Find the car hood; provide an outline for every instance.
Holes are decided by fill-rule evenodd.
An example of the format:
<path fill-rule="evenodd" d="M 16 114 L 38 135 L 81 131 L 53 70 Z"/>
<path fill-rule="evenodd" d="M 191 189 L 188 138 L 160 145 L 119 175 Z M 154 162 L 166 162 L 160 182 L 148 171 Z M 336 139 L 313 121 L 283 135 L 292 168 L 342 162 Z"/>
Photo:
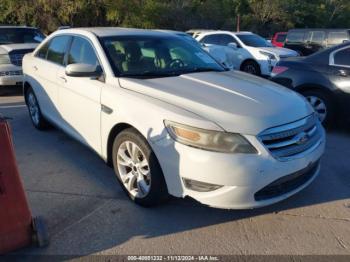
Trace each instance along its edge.
<path fill-rule="evenodd" d="M 10 44 L 0 45 L 0 54 L 7 54 L 12 51 L 17 50 L 33 50 L 39 45 L 35 43 L 24 43 L 22 44 Z"/>
<path fill-rule="evenodd" d="M 298 56 L 298 53 L 296 51 L 289 49 L 285 48 L 271 47 L 259 47 L 258 49 L 262 51 L 266 51 L 267 52 L 272 53 L 280 57 L 280 58 L 293 57 Z"/>
<path fill-rule="evenodd" d="M 226 72 L 213 72 L 186 74 L 175 77 L 171 77 L 147 79 L 119 78 L 121 87 L 141 93 L 158 99 L 173 105 L 183 108 L 217 124 L 226 131 L 246 134 L 255 135 L 268 128 L 292 122 L 305 117 L 312 113 L 312 109 L 308 104 L 305 99 L 298 94 L 288 89 L 278 85 L 270 81 L 237 71 L 230 71 Z"/>

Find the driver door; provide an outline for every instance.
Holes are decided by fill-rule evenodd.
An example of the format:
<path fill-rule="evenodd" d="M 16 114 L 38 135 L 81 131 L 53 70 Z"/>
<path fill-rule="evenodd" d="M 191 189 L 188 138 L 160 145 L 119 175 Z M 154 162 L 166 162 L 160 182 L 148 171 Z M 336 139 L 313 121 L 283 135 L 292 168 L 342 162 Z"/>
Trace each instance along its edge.
<path fill-rule="evenodd" d="M 61 84 L 58 93 L 59 105 L 59 109 L 64 122 L 64 127 L 67 132 L 83 143 L 91 147 L 97 152 L 101 151 L 100 119 L 101 115 L 101 106 L 100 97 L 104 82 L 98 79 L 89 77 L 70 77 L 65 74 L 65 67 L 59 70 L 57 77 Z M 74 36 L 67 54 L 67 65 L 77 63 L 96 65 L 101 65 L 92 44 L 87 38 L 76 36 Z"/>

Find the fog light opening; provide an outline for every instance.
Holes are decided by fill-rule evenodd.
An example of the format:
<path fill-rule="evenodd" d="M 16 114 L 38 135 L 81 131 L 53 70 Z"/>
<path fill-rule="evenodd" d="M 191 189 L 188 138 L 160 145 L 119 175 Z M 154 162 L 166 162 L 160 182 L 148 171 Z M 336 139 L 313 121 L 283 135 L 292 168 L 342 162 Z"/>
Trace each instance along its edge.
<path fill-rule="evenodd" d="M 186 188 L 194 191 L 201 192 L 208 192 L 216 190 L 224 186 L 219 185 L 211 184 L 198 181 L 189 179 L 183 178 L 183 181 Z"/>

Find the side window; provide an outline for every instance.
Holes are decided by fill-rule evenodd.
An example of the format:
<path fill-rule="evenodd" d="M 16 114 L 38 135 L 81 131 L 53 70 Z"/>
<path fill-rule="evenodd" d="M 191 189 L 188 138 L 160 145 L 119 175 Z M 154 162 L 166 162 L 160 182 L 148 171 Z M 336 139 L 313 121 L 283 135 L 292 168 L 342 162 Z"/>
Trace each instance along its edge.
<path fill-rule="evenodd" d="M 98 59 L 92 46 L 89 41 L 80 37 L 74 37 L 71 46 L 68 56 L 68 64 L 80 63 L 93 65 L 97 65 L 99 64 Z"/>
<path fill-rule="evenodd" d="M 334 55 L 334 64 L 337 65 L 346 66 L 350 66 L 350 46 L 349 48 L 343 49 L 339 51 L 337 51 Z"/>
<path fill-rule="evenodd" d="M 47 55 L 47 60 L 53 62 L 57 64 L 63 65 L 64 63 L 64 58 L 67 48 L 67 46 L 69 42 L 71 37 L 69 36 L 58 36 L 54 38 L 50 41 L 50 42 Z"/>
<path fill-rule="evenodd" d="M 345 31 L 336 31 L 332 32 L 329 32 L 328 35 L 328 45 L 337 45 L 343 43 L 344 40 L 348 40 L 348 33 Z"/>
<path fill-rule="evenodd" d="M 238 45 L 237 41 L 230 35 L 224 34 L 223 34 L 221 38 L 221 45 L 226 46 L 230 43 L 236 43 Z"/>
<path fill-rule="evenodd" d="M 209 35 L 205 36 L 202 40 L 200 40 L 201 43 L 208 44 L 220 45 L 220 37 L 221 39 L 220 35 L 218 35 L 212 34 L 214 35 Z"/>
<path fill-rule="evenodd" d="M 49 43 L 48 41 L 47 43 L 46 43 L 36 52 L 35 56 L 43 59 L 46 59 L 48 49 Z"/>
<path fill-rule="evenodd" d="M 287 40 L 285 40 L 289 43 L 303 43 L 304 41 L 304 32 L 289 32 L 287 36 Z"/>
<path fill-rule="evenodd" d="M 276 40 L 276 42 L 281 43 L 283 43 L 284 42 L 286 38 L 286 34 L 278 34 Z"/>
<path fill-rule="evenodd" d="M 310 33 L 309 31 L 308 40 L 309 42 L 317 44 L 323 44 L 323 43 L 325 39 L 325 32 L 323 31 L 311 31 Z"/>

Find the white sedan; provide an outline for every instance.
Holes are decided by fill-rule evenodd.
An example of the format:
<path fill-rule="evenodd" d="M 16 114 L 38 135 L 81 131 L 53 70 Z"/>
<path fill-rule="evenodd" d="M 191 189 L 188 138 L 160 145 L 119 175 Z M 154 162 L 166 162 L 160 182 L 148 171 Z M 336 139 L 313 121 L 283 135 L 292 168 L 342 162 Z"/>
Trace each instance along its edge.
<path fill-rule="evenodd" d="M 25 56 L 23 66 L 25 76 L 24 91 L 25 98 L 33 125 L 42 131 L 51 123 L 91 148 L 113 167 L 119 182 L 132 200 L 143 206 L 151 206 L 165 201 L 169 195 L 180 197 L 189 196 L 207 205 L 224 208 L 251 208 L 271 204 L 286 198 L 300 191 L 313 181 L 320 169 L 320 159 L 324 151 L 325 137 L 323 129 L 309 104 L 298 94 L 271 82 L 240 72 L 227 71 L 198 46 L 192 44 L 178 36 L 163 32 L 132 29 L 110 28 L 82 28 L 61 30 L 52 34 L 32 53 Z"/>
<path fill-rule="evenodd" d="M 211 52 L 212 56 L 220 58 L 217 54 L 221 52 L 221 56 L 224 56 L 227 64 L 231 65 L 232 68 L 256 75 L 268 77 L 270 76 L 274 66 L 276 65 L 278 61 L 285 58 L 299 56 L 296 51 L 284 48 L 277 48 L 263 38 L 250 32 L 211 31 L 204 31 L 195 35 L 196 40 L 209 47 L 213 46 L 222 48 L 217 48 L 216 52 Z"/>

